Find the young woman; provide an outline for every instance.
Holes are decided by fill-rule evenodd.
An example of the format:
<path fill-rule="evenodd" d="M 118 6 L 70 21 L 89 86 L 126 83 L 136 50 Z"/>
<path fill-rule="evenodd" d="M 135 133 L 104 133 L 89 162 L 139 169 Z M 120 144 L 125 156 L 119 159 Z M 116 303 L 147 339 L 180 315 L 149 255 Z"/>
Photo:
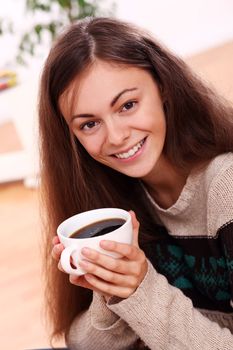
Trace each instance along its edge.
<path fill-rule="evenodd" d="M 233 109 L 218 97 L 196 77 L 182 61 L 166 50 L 148 35 L 133 26 L 114 19 L 97 18 L 83 20 L 72 26 L 59 39 L 49 54 L 42 76 L 39 112 L 42 147 L 42 185 L 47 215 L 45 230 L 47 293 L 47 308 L 53 324 L 52 336 L 65 335 L 69 349 L 132 349 L 147 347 L 151 349 L 212 349 L 230 350 L 233 346 L 233 311 L 232 307 L 233 283 Z M 63 248 L 55 234 L 57 226 L 66 218 L 80 212 L 101 207 L 117 207 L 132 211 L 134 230 L 134 243 L 130 246 L 103 240 L 101 244 L 104 249 L 122 253 L 123 258 L 115 259 L 88 249 L 83 250 L 84 259 L 80 263 L 87 273 L 80 277 L 68 276 L 56 267 Z"/>

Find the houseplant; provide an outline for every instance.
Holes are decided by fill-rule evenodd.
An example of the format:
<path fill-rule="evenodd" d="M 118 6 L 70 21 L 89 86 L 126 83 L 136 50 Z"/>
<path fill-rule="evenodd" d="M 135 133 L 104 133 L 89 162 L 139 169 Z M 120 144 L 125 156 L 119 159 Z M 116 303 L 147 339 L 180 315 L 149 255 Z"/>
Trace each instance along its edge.
<path fill-rule="evenodd" d="M 74 22 L 82 18 L 89 16 L 112 15 L 116 5 L 112 2 L 108 2 L 107 9 L 103 0 L 25 0 L 25 19 L 25 27 L 20 38 L 16 58 L 18 63 L 24 64 L 27 63 L 30 57 L 38 55 L 41 48 L 50 46 L 52 42 L 60 32 L 66 25 Z M 10 33 L 14 34 L 16 31 L 12 22 L 0 18 L 0 35 L 6 33 Z"/>

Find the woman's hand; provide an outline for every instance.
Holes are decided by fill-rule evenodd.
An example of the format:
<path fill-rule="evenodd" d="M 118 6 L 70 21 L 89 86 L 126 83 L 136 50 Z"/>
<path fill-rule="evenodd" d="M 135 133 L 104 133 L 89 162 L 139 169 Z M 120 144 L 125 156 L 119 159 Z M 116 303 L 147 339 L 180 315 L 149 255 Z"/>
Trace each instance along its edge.
<path fill-rule="evenodd" d="M 100 253 L 95 250 L 88 248 L 83 248 L 81 254 L 89 260 L 80 260 L 79 265 L 88 273 L 82 276 L 70 275 L 70 282 L 75 285 L 90 289 L 99 293 L 107 300 L 112 296 L 117 296 L 121 298 L 127 298 L 134 293 L 144 278 L 146 274 L 148 266 L 144 252 L 138 247 L 138 239 L 139 223 L 136 218 L 135 214 L 131 211 L 130 213 L 132 218 L 133 230 L 133 241 L 132 245 L 119 243 L 113 241 L 103 240 L 99 243 L 103 249 L 121 254 L 122 258 L 117 259 Z M 64 272 L 60 263 L 60 256 L 64 247 L 59 241 L 59 239 L 56 235 L 53 240 L 53 244 L 52 257 L 58 261 L 58 268 Z"/>
<path fill-rule="evenodd" d="M 55 236 L 52 241 L 53 246 L 52 251 L 52 256 L 58 263 L 60 262 L 60 258 L 61 254 L 64 249 L 64 248 L 63 244 L 61 244 L 58 236 Z"/>
<path fill-rule="evenodd" d="M 52 241 L 53 246 L 52 251 L 52 256 L 58 263 L 58 269 L 63 272 L 65 273 L 61 265 L 60 259 L 62 251 L 66 248 L 61 244 L 58 236 L 55 236 Z M 94 291 L 100 292 L 91 285 L 88 282 L 84 277 L 83 275 L 81 276 L 75 276 L 75 281 L 73 281 L 74 275 L 70 275 L 69 277 L 72 284 L 86 288 L 91 289 Z M 102 293 L 106 300 L 109 296 L 106 294 Z"/>
<path fill-rule="evenodd" d="M 71 283 L 85 287 L 96 291 L 105 296 L 107 301 L 109 296 L 117 296 L 121 298 L 127 298 L 134 293 L 144 278 L 146 274 L 148 266 L 144 252 L 138 247 L 138 238 L 139 224 L 134 213 L 130 212 L 132 218 L 133 230 L 133 241 L 132 245 L 124 244 L 112 241 L 104 240 L 100 242 L 100 245 L 103 249 L 121 254 L 124 257 L 117 259 L 100 253 L 95 250 L 87 248 L 82 248 L 82 255 L 89 260 L 81 260 L 79 264 L 87 273 L 82 278 L 72 275 L 70 278 Z M 84 280 L 89 284 L 84 285 Z"/>

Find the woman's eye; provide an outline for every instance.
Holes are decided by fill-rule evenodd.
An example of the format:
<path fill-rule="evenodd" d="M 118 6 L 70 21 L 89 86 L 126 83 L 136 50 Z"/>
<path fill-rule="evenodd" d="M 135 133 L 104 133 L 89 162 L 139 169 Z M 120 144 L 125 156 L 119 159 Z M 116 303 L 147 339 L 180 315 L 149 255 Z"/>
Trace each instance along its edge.
<path fill-rule="evenodd" d="M 136 102 L 137 101 L 130 101 L 126 103 L 122 106 L 121 112 L 122 110 L 124 112 L 129 110 L 133 108 L 134 106 L 135 108 Z"/>
<path fill-rule="evenodd" d="M 81 130 L 87 130 L 87 131 L 91 129 L 92 129 L 98 125 L 98 122 L 94 121 L 90 121 L 81 125 Z"/>

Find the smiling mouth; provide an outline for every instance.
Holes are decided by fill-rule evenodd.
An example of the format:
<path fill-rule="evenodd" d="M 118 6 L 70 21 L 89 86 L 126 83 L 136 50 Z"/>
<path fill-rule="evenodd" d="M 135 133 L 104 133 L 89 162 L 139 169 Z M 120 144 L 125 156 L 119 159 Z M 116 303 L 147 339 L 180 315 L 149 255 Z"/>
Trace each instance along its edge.
<path fill-rule="evenodd" d="M 126 152 L 122 153 L 115 154 L 114 156 L 120 159 L 127 159 L 133 156 L 140 150 L 144 143 L 146 139 L 145 137 L 144 139 L 137 143 L 136 145 Z"/>

